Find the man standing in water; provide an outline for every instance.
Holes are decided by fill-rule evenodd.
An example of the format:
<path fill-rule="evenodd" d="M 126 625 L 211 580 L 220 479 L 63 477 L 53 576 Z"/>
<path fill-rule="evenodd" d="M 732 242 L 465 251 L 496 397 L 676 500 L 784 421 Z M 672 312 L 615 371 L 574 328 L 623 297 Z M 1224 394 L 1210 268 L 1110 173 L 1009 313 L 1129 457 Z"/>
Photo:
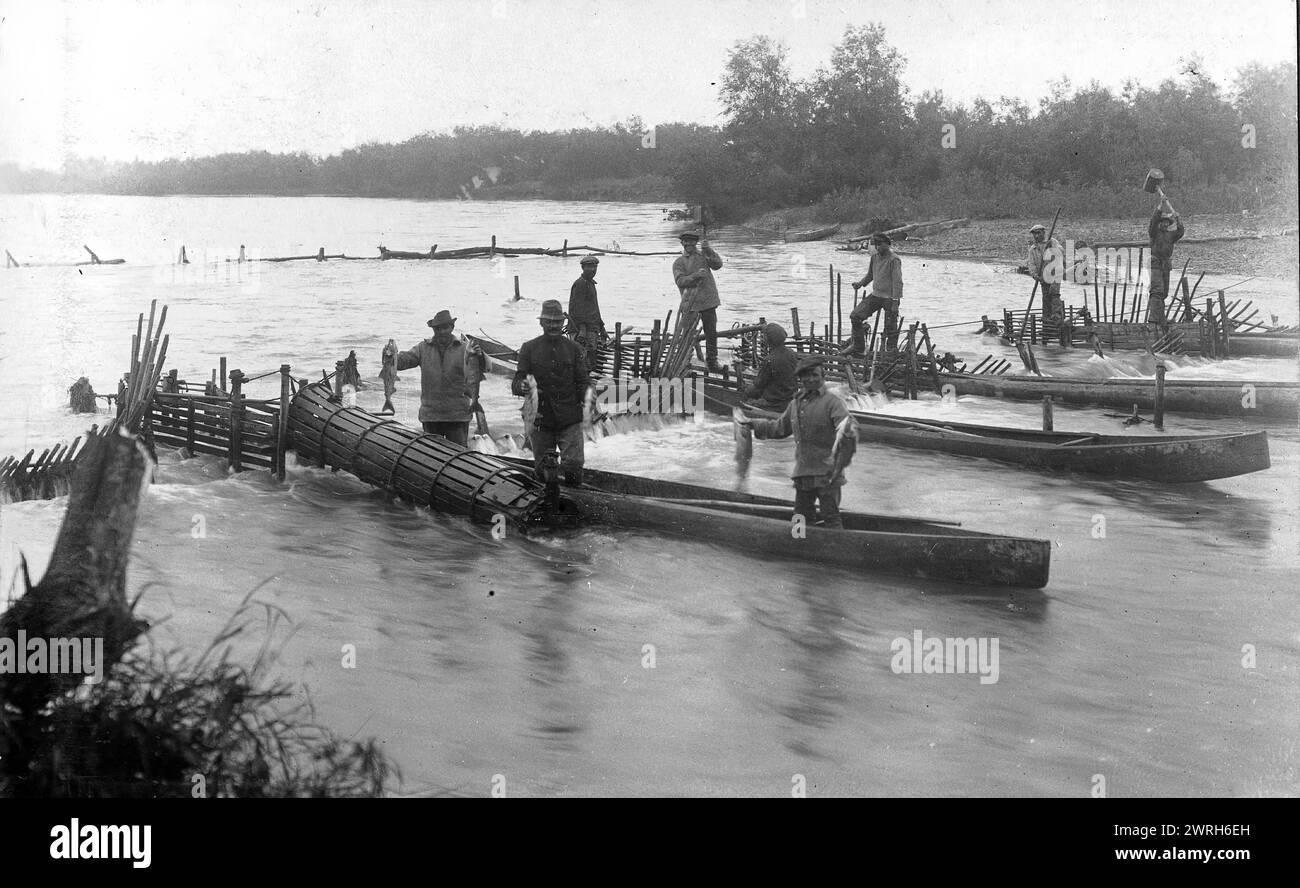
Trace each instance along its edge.
<path fill-rule="evenodd" d="M 581 424 L 587 391 L 591 384 L 582 351 L 578 345 L 564 336 L 565 315 L 558 300 L 546 300 L 538 319 L 544 334 L 523 344 L 519 352 L 518 368 L 512 383 L 512 393 L 518 396 L 533 396 L 528 389 L 528 376 L 532 376 L 536 383 L 536 413 L 532 428 L 525 431 L 531 438 L 535 466 L 534 473 L 540 480 L 547 481 L 547 470 L 555 466 L 555 450 L 560 450 L 560 464 L 566 484 L 581 485 L 584 460 L 584 436 Z"/>
<path fill-rule="evenodd" d="M 872 292 L 852 310 L 850 317 L 852 328 L 852 343 L 840 352 L 845 355 L 860 356 L 865 354 L 866 324 L 873 313 L 883 309 L 885 320 L 885 339 L 892 347 L 897 345 L 899 311 L 903 290 L 900 258 L 892 252 L 892 241 L 887 234 L 877 233 L 870 238 L 874 249 L 867 274 L 860 280 L 853 283 L 854 292 L 872 283 Z"/>
<path fill-rule="evenodd" d="M 400 352 L 396 358 L 396 371 L 421 367 L 421 403 L 419 418 L 426 433 L 440 435 L 461 446 L 467 446 L 469 422 L 473 411 L 478 384 L 491 363 L 476 344 L 460 342 L 453 334 L 455 320 L 448 311 L 442 310 L 426 323 L 433 329 L 434 337 L 422 341 L 408 351 Z"/>
<path fill-rule="evenodd" d="M 592 366 L 597 344 L 605 340 L 606 333 L 598 302 L 595 277 L 600 259 L 594 256 L 586 256 L 580 260 L 582 274 L 571 286 L 568 308 L 569 319 L 567 333 L 584 349 L 587 365 Z"/>
<path fill-rule="evenodd" d="M 1168 296 L 1174 244 L 1183 237 L 1185 229 L 1178 215 L 1169 204 L 1167 199 L 1163 199 L 1155 211 L 1149 224 L 1151 267 L 1147 323 L 1164 324 L 1166 320 L 1165 300 Z"/>
<path fill-rule="evenodd" d="M 843 528 L 839 507 L 845 471 L 856 449 L 857 428 L 844 403 L 839 397 L 824 390 L 821 356 L 808 356 L 799 363 L 798 378 L 801 391 L 777 420 L 750 420 L 756 437 L 763 439 L 785 438 L 793 434 L 796 443 L 794 468 L 792 475 L 796 492 L 794 511 L 810 525 L 815 519 L 819 508 L 822 525 L 827 528 Z"/>
<path fill-rule="evenodd" d="M 674 280 L 681 294 L 679 316 L 684 318 L 686 312 L 694 312 L 699 314 L 706 340 L 706 357 L 710 372 L 720 373 L 722 369 L 717 360 L 717 309 L 721 302 L 712 272 L 722 267 L 724 260 L 695 232 L 686 232 L 679 237 L 684 253 L 675 260 L 673 267 Z"/>
<path fill-rule="evenodd" d="M 1042 321 L 1044 325 L 1054 319 L 1058 321 L 1064 317 L 1064 305 L 1060 295 L 1061 284 L 1060 279 L 1063 274 L 1064 251 L 1059 241 L 1054 237 L 1047 243 L 1047 230 L 1042 224 L 1035 224 L 1029 229 L 1033 241 L 1029 247 L 1027 263 L 1029 275 L 1041 283 L 1042 301 Z"/>

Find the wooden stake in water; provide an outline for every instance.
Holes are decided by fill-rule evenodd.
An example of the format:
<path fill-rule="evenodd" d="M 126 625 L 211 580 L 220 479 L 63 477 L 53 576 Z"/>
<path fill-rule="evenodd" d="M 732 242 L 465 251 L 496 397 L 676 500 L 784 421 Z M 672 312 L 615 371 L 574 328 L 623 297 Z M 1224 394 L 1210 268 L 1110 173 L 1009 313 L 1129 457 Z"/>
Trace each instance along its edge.
<path fill-rule="evenodd" d="M 1044 431 L 1054 431 L 1053 402 L 1051 395 L 1044 395 L 1042 402 L 1042 427 Z"/>
<path fill-rule="evenodd" d="M 1154 412 L 1154 426 L 1157 431 L 1164 431 L 1165 374 L 1167 369 L 1163 363 L 1157 363 L 1155 370 L 1156 374 Z"/>

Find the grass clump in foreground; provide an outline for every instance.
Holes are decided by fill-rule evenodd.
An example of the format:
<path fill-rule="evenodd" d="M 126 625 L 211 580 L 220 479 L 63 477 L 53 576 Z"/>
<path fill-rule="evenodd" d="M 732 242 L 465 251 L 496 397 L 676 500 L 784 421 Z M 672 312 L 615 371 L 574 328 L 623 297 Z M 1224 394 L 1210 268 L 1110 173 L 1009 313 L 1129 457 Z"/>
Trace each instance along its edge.
<path fill-rule="evenodd" d="M 104 673 L 103 681 L 83 684 L 33 714 L 25 715 L 0 700 L 0 797 L 379 797 L 400 774 L 372 739 L 362 742 L 345 741 L 317 723 L 310 700 L 299 699 L 294 685 L 267 677 L 278 655 L 271 642 L 286 620 L 283 610 L 252 600 L 252 591 L 223 629 L 197 659 L 138 644 Z M 265 638 L 250 667 L 232 660 L 232 644 L 256 625 L 259 604 L 265 616 Z"/>

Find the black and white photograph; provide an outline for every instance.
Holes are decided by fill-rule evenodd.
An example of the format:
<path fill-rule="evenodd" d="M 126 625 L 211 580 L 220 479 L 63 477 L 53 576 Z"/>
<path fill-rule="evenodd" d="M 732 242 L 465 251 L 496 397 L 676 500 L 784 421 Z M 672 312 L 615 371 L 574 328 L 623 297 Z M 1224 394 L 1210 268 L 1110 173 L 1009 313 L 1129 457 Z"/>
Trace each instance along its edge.
<path fill-rule="evenodd" d="M 1265 799 L 1300 795 L 1300 300 L 1296 2 L 939 0 L 902 4 L 816 0 L 301 0 L 0 0 L 0 799 L 435 798 Z M 1106 826 L 1105 856 L 1174 852 L 1178 861 L 1250 859 L 1245 812 L 1208 824 Z M 86 813 L 50 831 L 49 859 L 149 858 L 147 831 L 118 841 Z"/>

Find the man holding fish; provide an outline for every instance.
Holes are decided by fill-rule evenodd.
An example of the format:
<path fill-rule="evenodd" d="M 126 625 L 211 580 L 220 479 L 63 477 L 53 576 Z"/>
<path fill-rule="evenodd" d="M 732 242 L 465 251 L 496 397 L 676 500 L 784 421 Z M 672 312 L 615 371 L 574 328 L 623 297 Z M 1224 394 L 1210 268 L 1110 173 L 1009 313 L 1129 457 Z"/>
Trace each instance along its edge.
<path fill-rule="evenodd" d="M 807 356 L 800 362 L 797 375 L 801 390 L 777 420 L 750 420 L 738 411 L 735 417 L 738 424 L 750 426 L 759 439 L 795 438 L 795 464 L 792 475 L 796 492 L 794 512 L 810 524 L 815 520 L 819 509 L 822 527 L 843 528 L 839 507 L 845 472 L 856 450 L 857 428 L 843 400 L 824 389 L 821 356 Z"/>
<path fill-rule="evenodd" d="M 386 409 L 391 409 L 389 384 L 395 385 L 396 371 L 421 367 L 421 401 L 419 419 L 426 433 L 440 435 L 461 446 L 467 446 L 469 421 L 475 410 L 480 382 L 490 366 L 490 360 L 474 342 L 458 339 L 453 333 L 456 318 L 443 309 L 427 322 L 434 334 L 431 338 L 421 341 L 409 350 L 396 353 L 391 372 L 386 366 L 380 376 L 391 375 L 392 381 L 385 377 Z"/>

